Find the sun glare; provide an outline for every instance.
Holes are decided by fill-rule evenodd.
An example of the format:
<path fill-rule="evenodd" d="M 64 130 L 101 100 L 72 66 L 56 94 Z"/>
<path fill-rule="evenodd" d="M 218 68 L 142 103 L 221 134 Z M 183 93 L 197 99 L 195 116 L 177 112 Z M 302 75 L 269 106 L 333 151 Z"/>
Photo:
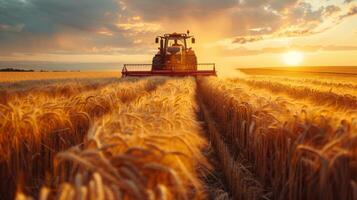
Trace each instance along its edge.
<path fill-rule="evenodd" d="M 299 66 L 302 62 L 304 58 L 304 57 L 303 53 L 295 51 L 290 51 L 292 52 L 287 52 L 282 55 L 283 60 L 286 65 L 293 66 Z"/>

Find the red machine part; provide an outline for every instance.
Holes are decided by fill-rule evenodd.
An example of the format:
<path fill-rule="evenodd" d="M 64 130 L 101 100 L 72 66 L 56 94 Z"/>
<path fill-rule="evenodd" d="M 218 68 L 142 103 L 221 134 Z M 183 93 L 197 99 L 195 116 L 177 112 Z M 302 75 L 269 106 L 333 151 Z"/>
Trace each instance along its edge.
<path fill-rule="evenodd" d="M 188 76 L 217 76 L 216 68 L 214 63 L 203 63 L 201 64 L 197 64 L 200 68 L 204 67 L 204 69 L 200 70 L 187 70 L 183 71 L 169 70 L 152 70 L 152 65 L 150 64 L 125 64 L 122 70 L 122 77 L 133 76 L 131 77 L 136 77 L 157 76 L 177 76 L 181 77 Z"/>

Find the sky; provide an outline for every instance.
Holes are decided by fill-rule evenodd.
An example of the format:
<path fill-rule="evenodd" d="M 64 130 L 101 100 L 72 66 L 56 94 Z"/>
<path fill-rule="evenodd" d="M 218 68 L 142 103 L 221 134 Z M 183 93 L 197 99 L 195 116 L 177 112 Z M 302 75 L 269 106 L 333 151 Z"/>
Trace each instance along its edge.
<path fill-rule="evenodd" d="M 215 62 L 218 66 L 226 68 L 245 67 L 261 67 L 284 66 L 289 65 L 283 60 L 289 52 L 298 52 L 301 59 L 298 65 L 313 66 L 357 66 L 357 0 L 199 0 L 40 0 L 0 0 L 0 66 L 11 65 L 20 65 L 30 68 L 36 66 L 49 66 L 54 69 L 66 66 L 66 69 L 100 70 L 115 69 L 119 65 L 125 63 L 150 63 L 153 56 L 157 50 L 157 46 L 154 42 L 156 36 L 174 32 L 185 32 L 189 29 L 196 38 L 197 43 L 192 46 L 196 52 L 199 62 Z"/>

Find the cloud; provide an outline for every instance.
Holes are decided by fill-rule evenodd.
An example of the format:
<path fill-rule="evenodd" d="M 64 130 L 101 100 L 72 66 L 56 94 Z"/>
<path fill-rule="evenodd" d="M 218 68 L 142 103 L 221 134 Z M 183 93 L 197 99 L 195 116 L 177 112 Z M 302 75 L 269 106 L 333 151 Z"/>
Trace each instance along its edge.
<path fill-rule="evenodd" d="M 102 0 L 99 2 L 95 0 L 14 0 L 0 0 L 0 42 L 4 48 L 0 49 L 0 53 L 27 52 L 45 52 L 49 51 L 54 52 L 71 51 L 90 51 L 94 48 L 99 49 L 105 49 L 109 47 L 131 47 L 131 45 L 136 45 L 134 37 L 138 33 L 158 30 L 153 24 L 141 23 L 140 19 L 127 15 L 121 4 L 116 0 Z M 150 26 L 155 27 L 150 30 Z"/>
<path fill-rule="evenodd" d="M 244 47 L 240 47 L 233 49 L 229 49 L 223 48 L 221 47 L 220 51 L 222 56 L 230 57 L 251 56 L 252 56 L 269 53 L 277 54 L 282 53 L 293 50 L 298 51 L 307 52 L 328 51 L 357 51 L 357 46 L 351 45 L 352 46 L 331 45 L 325 45 L 327 46 L 321 45 L 293 45 L 291 46 L 270 47 L 254 49 Z"/>
<path fill-rule="evenodd" d="M 268 7 L 264 7 L 264 10 L 255 7 L 255 13 L 252 18 L 243 18 L 243 25 L 245 20 L 247 24 L 255 24 L 259 26 L 264 26 L 269 27 L 268 31 L 265 29 L 259 29 L 254 34 L 247 32 L 243 32 L 241 31 L 237 37 L 231 39 L 232 43 L 240 44 L 244 44 L 268 39 L 286 37 L 295 37 L 308 36 L 324 32 L 332 28 L 341 23 L 343 19 L 357 14 L 357 6 L 353 4 L 346 11 L 342 10 L 342 5 L 332 5 L 322 6 L 318 8 L 313 8 L 312 4 L 305 2 L 298 2 L 294 4 L 292 3 L 287 5 L 289 9 L 282 12 L 278 12 L 271 10 L 272 6 Z M 269 14 L 275 14 L 275 17 L 268 17 L 268 12 L 272 12 Z M 239 14 L 246 16 L 250 16 L 240 12 Z M 254 6 L 254 2 L 256 3 L 259 1 L 253 1 Z M 261 16 L 262 20 L 258 20 Z"/>
<path fill-rule="evenodd" d="M 330 16 L 340 12 L 341 10 L 341 8 L 335 5 L 331 5 L 327 6 L 324 10 L 323 14 L 326 16 Z"/>
<path fill-rule="evenodd" d="M 116 13 L 119 8 L 117 3 L 113 0 L 103 0 L 99 5 L 97 0 L 78 0 L 74 1 L 68 0 L 63 0 L 59 1 L 55 0 L 28 0 L 24 1 L 20 0 L 0 0 L 0 21 L 5 24 L 12 25 L 25 24 L 24 31 L 31 33 L 52 33 L 58 31 L 60 27 L 65 27 L 83 30 L 86 31 L 91 31 L 103 26 L 109 26 L 112 21 L 116 19 Z"/>
<path fill-rule="evenodd" d="M 255 36 L 257 37 L 251 36 L 253 37 L 238 37 L 234 39 L 233 43 L 245 44 L 246 43 L 258 41 L 264 39 L 260 36 Z"/>
<path fill-rule="evenodd" d="M 315 8 L 309 3 L 301 1 L 293 1 L 295 0 L 283 1 L 256 0 L 252 1 L 242 1 L 242 7 L 236 11 L 233 15 L 238 27 L 239 31 L 235 31 L 236 37 L 232 39 L 232 43 L 237 43 L 241 44 L 279 37 L 292 37 L 309 35 L 321 32 L 318 26 L 324 23 L 326 16 L 332 15 L 338 11 L 339 7 L 332 6 Z"/>
<path fill-rule="evenodd" d="M 2 46 L 0 54 L 25 53 L 33 52 L 67 53 L 122 53 L 128 52 L 141 54 L 147 52 L 148 46 L 152 45 L 154 36 L 171 31 L 180 31 L 193 28 L 206 35 L 213 34 L 211 40 L 217 40 L 230 38 L 232 43 L 244 45 L 245 44 L 267 39 L 283 37 L 294 37 L 311 35 L 323 32 L 339 23 L 345 18 L 356 14 L 357 9 L 352 0 L 346 0 L 337 4 L 332 0 L 322 6 L 317 6 L 311 2 L 318 0 L 236 0 L 178 0 L 174 1 L 168 0 L 72 0 L 0 0 L 0 42 Z M 350 7 L 346 12 L 343 6 Z"/>
<path fill-rule="evenodd" d="M 141 16 L 145 19 L 149 21 L 155 21 L 163 19 L 167 19 L 181 21 L 179 20 L 188 16 L 193 17 L 199 17 L 198 20 L 205 17 L 236 6 L 238 5 L 238 0 L 219 0 L 221 1 L 213 0 L 194 0 L 196 1 L 188 0 L 179 0 L 175 1 L 163 0 L 152 0 L 148 1 L 136 0 L 121 0 L 122 4 L 129 10 Z"/>
<path fill-rule="evenodd" d="M 0 31 L 13 32 L 21 32 L 23 30 L 24 26 L 24 24 L 10 25 L 4 24 L 0 24 Z"/>
<path fill-rule="evenodd" d="M 174 1 L 156 0 L 145 1 L 139 0 L 123 0 L 121 1 L 127 9 L 139 15 L 145 20 L 151 22 L 162 22 L 166 19 L 167 24 L 162 24 L 162 27 L 171 27 L 175 25 L 185 24 L 188 19 L 201 23 L 201 28 L 208 29 L 216 28 L 225 32 L 226 36 L 251 35 L 266 33 L 270 33 L 279 28 L 282 24 L 282 17 L 280 12 L 284 12 L 293 7 L 298 3 L 298 0 L 288 0 L 284 1 L 278 0 L 223 0 L 219 1 L 215 0 L 197 0 L 193 1 L 187 0 Z M 212 23 L 211 25 L 205 26 L 205 21 L 217 21 L 220 16 L 226 20 L 228 26 L 223 27 L 223 25 Z"/>
<path fill-rule="evenodd" d="M 340 18 L 341 20 L 347 17 L 349 17 L 357 14 L 357 6 L 356 5 L 352 5 L 347 13 L 340 16 Z"/>
<path fill-rule="evenodd" d="M 356 0 L 345 0 L 344 3 L 348 4 Z"/>
<path fill-rule="evenodd" d="M 287 0 L 281 1 L 283 0 L 243 0 L 241 1 L 240 2 L 240 6 L 246 8 L 253 8 L 262 7 L 267 8 L 270 10 L 278 11 L 282 11 L 290 8 L 296 5 L 299 1 L 297 0 Z"/>

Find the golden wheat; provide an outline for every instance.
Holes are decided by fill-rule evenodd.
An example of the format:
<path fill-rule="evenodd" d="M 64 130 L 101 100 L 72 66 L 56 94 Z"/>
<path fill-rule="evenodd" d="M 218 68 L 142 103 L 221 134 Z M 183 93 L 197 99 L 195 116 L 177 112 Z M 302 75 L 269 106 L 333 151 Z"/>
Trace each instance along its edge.
<path fill-rule="evenodd" d="M 58 79 L 70 79 L 68 78 L 77 79 L 88 79 L 88 78 L 92 79 L 99 78 L 118 77 L 120 74 L 120 72 L 109 71 L 107 72 L 0 72 L 0 83 L 17 83 L 23 81 L 40 80 L 42 81 Z"/>
<path fill-rule="evenodd" d="M 197 172 L 197 166 L 210 167 L 200 150 L 206 145 L 206 141 L 201 137 L 202 131 L 201 126 L 196 120 L 196 114 L 198 107 L 195 100 L 195 84 L 193 79 L 175 79 L 169 80 L 147 96 L 143 96 L 124 107 L 120 107 L 114 112 L 108 114 L 102 120 L 92 127 L 92 131 L 88 135 L 82 148 L 76 147 L 66 152 L 58 154 L 57 169 L 62 182 L 60 186 L 54 185 L 55 188 L 71 188 L 64 190 L 58 190 L 47 196 L 51 199 L 60 199 L 64 196 L 68 199 L 76 199 L 88 195 L 97 199 L 204 199 L 203 186 Z"/>
<path fill-rule="evenodd" d="M 348 104 L 348 101 L 341 100 L 340 105 L 330 112 L 323 106 L 326 101 L 337 101 L 336 95 L 328 95 L 320 91 L 310 91 L 289 87 L 281 86 L 277 83 L 261 82 L 257 87 L 257 80 L 240 80 L 228 81 L 216 79 L 201 79 L 199 86 L 202 98 L 209 107 L 216 119 L 223 135 L 226 139 L 226 144 L 233 152 L 242 153 L 253 167 L 253 171 L 265 188 L 272 188 L 272 199 L 353 199 L 350 182 L 355 179 L 352 175 L 356 169 L 351 164 L 355 162 L 353 153 L 357 147 L 354 142 L 354 135 L 357 131 L 355 121 L 356 113 L 345 111 L 347 106 L 353 108 L 353 103 Z M 304 102 L 294 99 L 299 96 L 306 98 L 313 98 L 313 101 Z M 290 94 L 287 96 L 276 96 L 276 91 Z M 268 92 L 255 89 L 258 87 L 266 88 Z"/>
<path fill-rule="evenodd" d="M 99 79 L 79 79 L 49 80 L 25 81 L 13 83 L 6 83 L 0 84 L 0 104 L 6 104 L 11 102 L 12 104 L 16 101 L 20 101 L 24 99 L 28 99 L 29 100 L 34 99 L 38 100 L 40 98 L 69 98 L 80 93 L 88 91 L 101 89 L 105 86 L 118 82 L 118 79 L 112 78 L 103 78 Z"/>
<path fill-rule="evenodd" d="M 232 81 L 238 84 L 245 84 L 249 85 L 253 89 L 263 89 L 267 90 L 276 94 L 283 94 L 291 97 L 295 99 L 305 99 L 316 105 L 323 105 L 327 107 L 330 107 L 345 110 L 357 110 L 357 96 L 352 95 L 343 93 L 341 94 L 336 93 L 329 90 L 320 90 L 316 87 L 309 87 L 300 85 L 292 84 L 286 84 L 275 81 L 270 81 L 250 79 L 237 79 L 236 81 Z"/>
<path fill-rule="evenodd" d="M 69 98 L 44 96 L 29 96 L 25 98 L 15 99 L 5 105 L 0 105 L 0 146 L 2 154 L 0 157 L 1 178 L 6 181 L 1 182 L 1 186 L 2 194 L 10 193 L 7 191 L 15 191 L 14 187 L 17 181 L 21 178 L 25 189 L 36 190 L 33 186 L 40 184 L 46 179 L 46 173 L 50 172 L 53 168 L 52 160 L 57 152 L 65 150 L 70 147 L 83 142 L 83 138 L 89 130 L 91 124 L 99 118 L 125 104 L 139 97 L 147 94 L 164 81 L 163 79 L 147 79 L 143 80 L 133 79 L 129 79 L 113 83 L 97 90 L 84 92 L 73 96 Z"/>
<path fill-rule="evenodd" d="M 70 81 L 61 86 L 55 81 L 48 81 L 41 87 L 31 89 L 25 86 L 20 90 L 16 90 L 16 86 L 6 86 L 8 98 L 0 106 L 0 152 L 5 152 L 0 158 L 1 179 L 19 181 L 15 198 L 20 199 L 105 199 L 240 199 L 313 200 L 356 199 L 357 189 L 357 113 L 356 84 L 348 80 L 334 80 L 296 77 L 292 78 L 283 78 L 272 76 L 248 76 L 243 78 L 230 79 L 208 78 L 179 78 L 154 78 L 113 80 L 105 79 Z M 213 171 L 204 149 L 214 147 L 227 191 L 217 188 L 211 191 L 205 180 Z M 15 191 L 14 184 L 10 185 L 4 191 Z M 205 139 L 205 130 L 210 143 Z M 213 177 L 217 182 L 222 177 Z M 200 116 L 206 121 L 200 122 Z"/>

